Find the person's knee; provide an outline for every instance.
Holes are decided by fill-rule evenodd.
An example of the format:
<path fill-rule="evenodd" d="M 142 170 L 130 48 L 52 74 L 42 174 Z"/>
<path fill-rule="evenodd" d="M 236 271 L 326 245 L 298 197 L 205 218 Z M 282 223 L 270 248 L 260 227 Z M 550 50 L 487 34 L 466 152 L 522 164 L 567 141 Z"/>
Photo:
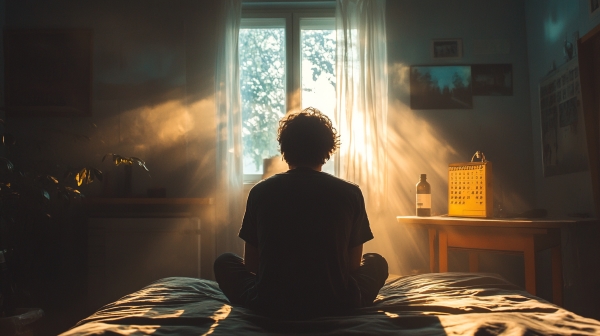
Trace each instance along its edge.
<path fill-rule="evenodd" d="M 380 265 L 383 267 L 387 268 L 387 262 L 385 258 L 379 254 L 377 253 L 367 253 L 363 255 L 364 262 L 374 263 L 375 264 Z"/>
<path fill-rule="evenodd" d="M 229 265 L 240 263 L 243 263 L 243 259 L 239 256 L 233 253 L 228 252 L 220 255 L 214 262 L 213 268 L 215 276 L 218 280 L 223 271 L 228 268 Z"/>
<path fill-rule="evenodd" d="M 389 276 L 388 269 L 388 264 L 385 258 L 379 254 L 375 253 L 368 253 L 363 255 L 363 262 L 365 265 L 369 265 L 375 269 L 377 278 L 385 280 Z"/>

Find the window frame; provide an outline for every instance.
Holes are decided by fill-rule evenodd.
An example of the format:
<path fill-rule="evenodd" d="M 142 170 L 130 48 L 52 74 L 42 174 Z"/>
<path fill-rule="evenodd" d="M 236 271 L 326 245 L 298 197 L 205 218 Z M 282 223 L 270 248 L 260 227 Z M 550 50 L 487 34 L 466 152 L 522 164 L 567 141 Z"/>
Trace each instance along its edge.
<path fill-rule="evenodd" d="M 335 7 L 311 8 L 288 6 L 284 8 L 252 8 L 256 5 L 249 8 L 242 8 L 240 29 L 249 28 L 253 25 L 260 26 L 260 19 L 268 20 L 281 18 L 285 20 L 285 42 L 286 70 L 285 89 L 286 101 L 285 112 L 300 110 L 302 102 L 301 64 L 302 60 L 301 49 L 301 29 L 300 24 L 302 19 L 321 18 L 331 18 L 335 20 Z M 255 184 L 262 179 L 262 174 L 243 174 L 243 184 Z M 339 172 L 338 152 L 334 156 L 336 159 L 334 163 L 334 174 L 338 176 Z"/>

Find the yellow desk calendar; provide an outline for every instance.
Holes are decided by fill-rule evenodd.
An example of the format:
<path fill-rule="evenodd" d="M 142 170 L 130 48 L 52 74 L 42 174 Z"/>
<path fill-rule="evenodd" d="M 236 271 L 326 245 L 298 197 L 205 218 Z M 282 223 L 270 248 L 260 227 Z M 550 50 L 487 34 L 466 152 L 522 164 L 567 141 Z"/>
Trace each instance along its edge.
<path fill-rule="evenodd" d="M 453 163 L 449 164 L 448 173 L 448 216 L 467 217 L 492 217 L 493 211 L 492 170 L 492 163 L 485 160 L 485 156 L 481 152 L 477 151 L 470 162 Z M 482 162 L 472 162 L 476 158 L 480 158 Z"/>

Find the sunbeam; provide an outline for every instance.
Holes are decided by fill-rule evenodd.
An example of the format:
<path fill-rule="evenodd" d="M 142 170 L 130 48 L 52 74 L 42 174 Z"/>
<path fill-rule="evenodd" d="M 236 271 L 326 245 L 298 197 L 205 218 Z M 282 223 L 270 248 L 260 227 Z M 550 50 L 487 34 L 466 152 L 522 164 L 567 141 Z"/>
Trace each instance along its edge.
<path fill-rule="evenodd" d="M 227 318 L 231 312 L 232 308 L 230 305 L 225 304 L 210 317 L 211 318 L 215 321 L 211 326 L 207 332 L 202 335 L 204 336 L 209 335 L 213 333 L 219 324 L 221 320 L 223 320 Z"/>

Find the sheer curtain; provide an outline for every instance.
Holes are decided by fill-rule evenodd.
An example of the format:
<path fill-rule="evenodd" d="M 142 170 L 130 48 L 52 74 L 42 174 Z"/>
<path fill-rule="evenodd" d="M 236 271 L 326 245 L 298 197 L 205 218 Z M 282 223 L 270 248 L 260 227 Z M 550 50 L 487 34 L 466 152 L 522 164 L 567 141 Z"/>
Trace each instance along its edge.
<path fill-rule="evenodd" d="M 241 139 L 241 109 L 239 85 L 238 46 L 242 0 L 223 0 L 220 19 L 217 28 L 217 53 L 215 75 L 215 94 L 217 121 L 216 129 L 217 137 L 217 151 L 216 155 L 217 167 L 216 214 L 216 252 L 221 253 L 227 251 L 241 253 L 237 235 L 243 213 L 243 175 Z"/>
<path fill-rule="evenodd" d="M 386 173 L 387 61 L 385 21 L 385 0 L 337 0 L 336 11 L 337 49 L 337 117 L 342 145 L 340 151 L 340 173 L 341 177 L 359 184 L 364 193 L 370 215 L 374 215 L 383 209 L 385 197 Z M 244 209 L 243 198 L 243 173 L 241 139 L 241 106 L 239 84 L 238 47 L 242 0 L 223 0 L 222 5 L 222 14 L 219 20 L 215 77 L 215 92 L 217 123 L 217 189 L 216 193 L 217 253 L 228 251 L 241 252 L 242 245 L 237 235 Z"/>
<path fill-rule="evenodd" d="M 384 210 L 386 179 L 386 149 L 387 143 L 386 128 L 388 104 L 387 99 L 388 86 L 385 11 L 385 0 L 337 0 L 336 9 L 337 51 L 337 100 L 338 126 L 341 137 L 340 160 L 340 177 L 361 185 L 369 213 L 375 215 Z"/>

